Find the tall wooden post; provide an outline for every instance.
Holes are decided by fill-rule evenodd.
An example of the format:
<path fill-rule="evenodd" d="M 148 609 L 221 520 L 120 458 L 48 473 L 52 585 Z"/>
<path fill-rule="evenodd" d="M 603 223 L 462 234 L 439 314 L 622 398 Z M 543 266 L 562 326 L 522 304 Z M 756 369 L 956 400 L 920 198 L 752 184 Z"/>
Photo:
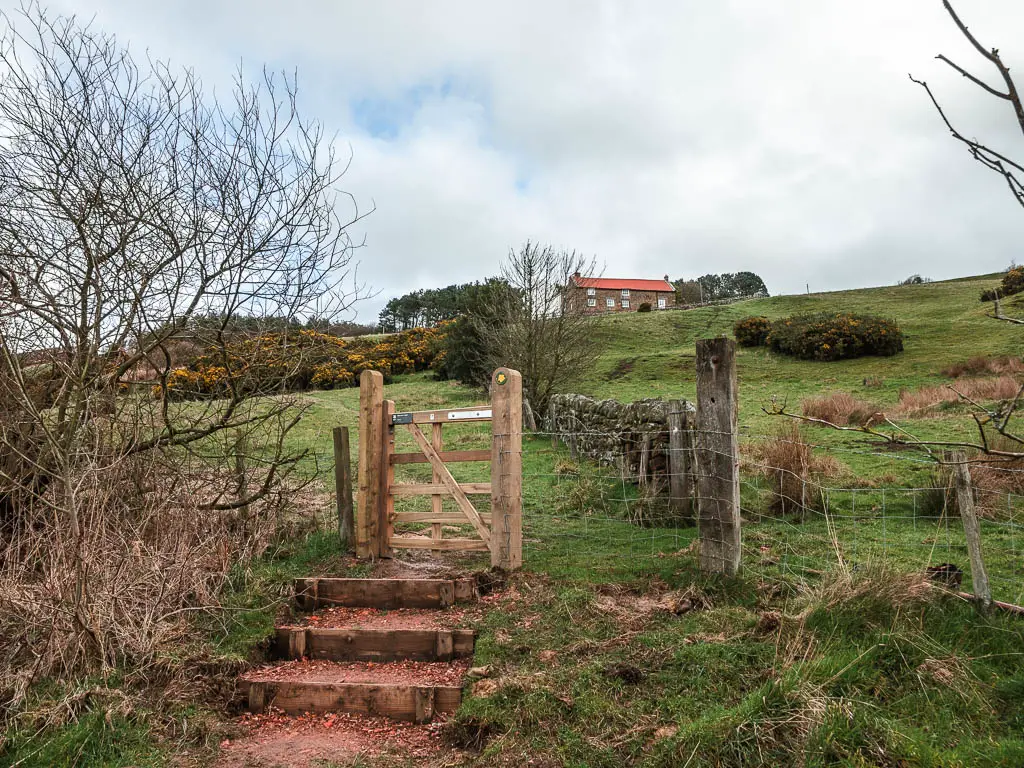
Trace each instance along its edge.
<path fill-rule="evenodd" d="M 696 456 L 698 471 L 698 532 L 700 540 L 701 567 L 704 572 L 734 575 L 739 571 L 741 555 L 741 533 L 738 434 L 738 394 L 735 349 L 735 341 L 724 338 L 698 340 L 696 344 L 697 408 Z"/>
<path fill-rule="evenodd" d="M 356 555 L 361 558 L 376 557 L 380 555 L 380 535 L 379 524 L 383 438 L 383 375 L 378 371 L 364 370 L 360 377 L 359 451 L 358 474 L 358 484 L 359 490 L 356 523 Z"/>
<path fill-rule="evenodd" d="M 692 494 L 692 481 L 691 456 L 689 448 L 689 437 L 690 427 L 685 400 L 669 400 L 668 404 L 667 425 L 669 433 L 669 451 L 668 460 L 670 484 L 670 508 L 680 519 L 693 520 Z"/>
<path fill-rule="evenodd" d="M 353 547 L 355 540 L 352 477 L 351 470 L 349 427 L 345 426 L 340 426 L 333 429 L 335 473 L 336 504 L 338 519 L 339 538 L 342 551 L 347 551 Z"/>
<path fill-rule="evenodd" d="M 499 368 L 493 374 L 490 388 L 492 411 L 491 498 L 491 564 L 509 571 L 522 566 L 522 380 L 519 372 L 508 368 Z"/>
<path fill-rule="evenodd" d="M 970 473 L 965 452 L 957 451 L 952 453 L 951 460 L 954 464 L 954 473 L 957 502 L 965 533 L 970 562 L 972 584 L 974 595 L 983 607 L 988 608 L 992 602 L 991 591 L 986 569 L 982 558 L 980 528 L 975 508 L 974 497 Z"/>

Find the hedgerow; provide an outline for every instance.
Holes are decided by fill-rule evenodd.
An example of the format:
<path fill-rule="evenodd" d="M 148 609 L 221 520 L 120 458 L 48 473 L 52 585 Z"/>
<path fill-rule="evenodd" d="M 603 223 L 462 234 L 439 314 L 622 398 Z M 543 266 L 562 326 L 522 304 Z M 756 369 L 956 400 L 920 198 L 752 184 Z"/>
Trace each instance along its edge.
<path fill-rule="evenodd" d="M 802 359 L 828 361 L 873 355 L 882 356 L 891 356 L 903 351 L 903 335 L 899 327 L 893 322 L 879 317 L 842 313 L 820 313 L 816 314 L 795 316 L 775 321 L 767 339 L 768 346 L 774 351 Z"/>
<path fill-rule="evenodd" d="M 981 302 L 992 301 L 1000 297 L 1004 297 L 1020 293 L 1024 290 L 1024 266 L 1015 266 L 1007 270 L 1003 275 L 999 288 L 993 289 L 983 290 L 980 297 Z"/>
<path fill-rule="evenodd" d="M 738 344 L 745 347 L 764 346 L 772 327 L 772 323 L 768 318 L 761 316 L 751 316 L 742 319 L 735 324 L 733 331 Z"/>
<path fill-rule="evenodd" d="M 433 328 L 421 328 L 381 337 L 347 339 L 310 330 L 241 336 L 218 349 L 212 349 L 198 355 L 188 365 L 172 370 L 168 377 L 166 388 L 168 397 L 181 400 L 225 397 L 234 388 L 248 393 L 298 391 L 313 389 L 332 389 L 354 386 L 363 370 L 371 369 L 381 372 L 385 377 L 424 370 L 440 359 L 446 325 Z M 159 394 L 163 390 L 158 386 L 153 389 Z"/>

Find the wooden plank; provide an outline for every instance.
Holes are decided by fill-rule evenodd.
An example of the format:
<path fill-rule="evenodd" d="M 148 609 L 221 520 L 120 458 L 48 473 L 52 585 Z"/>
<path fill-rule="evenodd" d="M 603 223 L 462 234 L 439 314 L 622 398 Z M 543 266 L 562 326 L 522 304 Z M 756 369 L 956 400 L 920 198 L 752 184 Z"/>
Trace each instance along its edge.
<path fill-rule="evenodd" d="M 667 404 L 668 411 L 667 424 L 669 435 L 669 446 L 668 457 L 670 488 L 670 509 L 682 520 L 688 521 L 693 520 L 692 490 L 690 460 L 690 454 L 688 450 L 689 415 L 686 409 L 686 403 L 682 400 L 670 400 Z"/>
<path fill-rule="evenodd" d="M 522 405 L 522 378 L 519 372 L 508 368 L 499 368 L 493 373 L 490 388 L 494 418 L 492 422 L 491 499 L 491 523 L 493 534 L 491 542 L 491 566 L 512 570 L 522 566 Z"/>
<path fill-rule="evenodd" d="M 392 520 L 396 523 L 450 524 L 455 525 L 469 525 L 469 522 L 464 515 L 458 512 L 444 513 L 443 511 L 439 516 L 432 512 L 396 512 L 393 516 Z"/>
<path fill-rule="evenodd" d="M 472 655 L 475 643 L 475 633 L 471 630 L 419 629 L 281 628 L 275 632 L 274 650 L 277 656 L 284 659 L 296 659 L 305 657 L 334 661 L 376 661 L 383 662 L 407 660 L 418 661 L 447 661 Z"/>
<path fill-rule="evenodd" d="M 975 508 L 974 495 L 966 454 L 962 451 L 955 451 L 950 458 L 954 465 L 954 473 L 957 502 L 964 529 L 970 561 L 972 585 L 975 598 L 987 609 L 993 601 L 987 572 L 982 556 L 980 528 Z"/>
<path fill-rule="evenodd" d="M 342 551 L 347 551 L 355 545 L 355 533 L 349 429 L 346 425 L 333 428 L 336 502 L 338 520 L 339 538 Z"/>
<path fill-rule="evenodd" d="M 490 551 L 489 543 L 477 539 L 451 538 L 436 540 L 431 538 L 421 537 L 395 536 L 391 538 L 390 544 L 393 548 L 414 549 L 438 549 L 448 551 Z"/>
<path fill-rule="evenodd" d="M 382 716 L 401 721 L 416 722 L 428 722 L 434 714 L 446 714 L 454 712 L 461 702 L 461 688 L 450 686 L 427 686 L 369 683 L 336 683 L 293 681 L 250 681 L 242 679 L 239 683 L 240 694 L 248 697 L 250 711 L 261 712 L 271 705 L 289 714 L 340 712 Z"/>
<path fill-rule="evenodd" d="M 453 463 L 487 461 L 491 461 L 491 451 L 487 449 L 439 451 L 438 455 L 447 464 Z M 420 452 L 414 453 L 395 453 L 390 458 L 391 464 L 410 464 L 429 463 L 429 459 Z"/>
<path fill-rule="evenodd" d="M 435 495 L 439 507 L 442 496 L 448 496 L 452 494 L 447 485 L 438 483 L 401 483 L 391 485 L 391 495 L 398 496 Z M 459 483 L 458 486 L 464 494 L 489 495 L 491 491 L 491 483 Z"/>
<path fill-rule="evenodd" d="M 482 405 L 461 408 L 423 411 L 403 412 L 402 417 L 411 417 L 413 424 L 456 423 L 488 421 L 492 418 L 491 414 L 478 416 L 472 415 L 481 412 L 490 412 L 491 405 Z"/>
<path fill-rule="evenodd" d="M 439 457 L 416 424 L 406 424 L 421 450 L 428 458 L 432 466 L 437 472 L 442 483 L 447 486 L 460 510 L 465 514 L 484 542 L 490 544 L 490 532 L 484 524 L 479 514 L 459 487 L 459 485 Z"/>
<path fill-rule="evenodd" d="M 349 607 L 372 607 L 382 609 L 405 608 L 430 608 L 447 607 L 454 602 L 455 586 L 453 580 L 441 579 L 356 579 L 334 578 L 300 578 L 295 580 L 294 587 L 295 599 L 303 610 L 312 610 L 325 605 L 335 605 Z"/>
<path fill-rule="evenodd" d="M 435 451 L 439 456 L 443 449 L 443 445 L 442 424 L 436 422 L 432 424 L 431 444 Z M 432 511 L 439 517 L 443 510 L 443 499 L 441 494 L 435 493 L 432 497 L 431 501 Z M 431 522 L 431 537 L 435 540 L 441 540 L 443 537 L 443 530 L 440 522 Z M 440 477 L 436 469 L 432 467 L 432 485 L 440 485 Z M 439 554 L 440 550 L 434 550 L 434 555 Z M 466 488 L 462 488 L 465 492 L 469 492 Z"/>
<path fill-rule="evenodd" d="M 698 525 L 701 568 L 705 573 L 720 573 L 731 576 L 738 572 L 741 558 L 741 534 L 738 433 L 737 419 L 738 395 L 734 340 L 725 338 L 699 339 L 696 345 L 697 398 Z"/>
<path fill-rule="evenodd" d="M 381 487 L 381 454 L 383 427 L 383 375 L 377 371 L 365 370 L 360 375 L 359 458 L 358 475 L 359 492 L 356 519 L 356 555 L 363 558 L 380 556 L 379 506 Z"/>
<path fill-rule="evenodd" d="M 390 455 L 394 453 L 395 447 L 395 431 L 391 423 L 391 416 L 395 411 L 395 403 L 391 400 L 384 400 L 382 407 L 383 417 L 382 443 L 381 454 L 381 474 L 382 490 L 380 502 L 380 525 L 381 534 L 380 553 L 382 557 L 393 557 L 389 542 L 393 532 L 392 515 L 394 511 L 394 497 L 391 491 L 391 487 L 394 483 L 394 467 L 390 461 Z"/>

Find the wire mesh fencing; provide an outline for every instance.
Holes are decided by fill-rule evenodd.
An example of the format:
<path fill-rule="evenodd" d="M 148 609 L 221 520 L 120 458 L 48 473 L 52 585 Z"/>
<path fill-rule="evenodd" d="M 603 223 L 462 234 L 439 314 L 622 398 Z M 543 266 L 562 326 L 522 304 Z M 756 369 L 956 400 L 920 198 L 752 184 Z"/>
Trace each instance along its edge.
<path fill-rule="evenodd" d="M 754 434 L 744 430 L 735 455 L 724 456 L 736 470 L 744 568 L 801 580 L 839 569 L 850 572 L 875 568 L 924 573 L 963 592 L 973 591 L 968 545 L 951 475 L 921 456 L 812 444 L 783 434 Z M 716 528 L 707 524 L 708 516 L 721 515 L 734 499 L 706 494 L 731 478 L 708 477 L 708 467 L 724 464 L 700 459 L 702 445 L 716 442 L 695 429 L 683 448 L 673 450 L 671 429 L 625 431 L 565 430 L 529 434 L 523 446 L 524 558 L 599 568 L 630 558 L 662 556 L 707 546 Z M 994 599 L 1015 605 L 1024 602 L 1024 567 L 1021 560 L 1024 495 L 1013 490 L 1023 480 L 1018 469 L 985 469 L 985 481 L 1007 480 L 971 488 L 979 520 L 982 553 Z M 870 453 L 875 472 L 863 475 L 844 467 L 842 458 Z M 680 486 L 688 490 L 685 498 L 673 494 Z"/>

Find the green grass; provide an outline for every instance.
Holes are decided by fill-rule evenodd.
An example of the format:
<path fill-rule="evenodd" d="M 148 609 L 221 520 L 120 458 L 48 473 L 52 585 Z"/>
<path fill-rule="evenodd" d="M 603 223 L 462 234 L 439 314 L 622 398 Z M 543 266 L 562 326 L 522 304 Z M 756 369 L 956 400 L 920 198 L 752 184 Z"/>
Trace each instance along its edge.
<path fill-rule="evenodd" d="M 891 587 L 929 563 L 954 562 L 969 570 L 960 524 L 902 489 L 932 485 L 933 469 L 927 462 L 867 449 L 859 438 L 817 428 L 804 428 L 814 442 L 846 467 L 819 513 L 804 520 L 772 516 L 766 478 L 743 476 L 744 550 L 741 577 L 724 581 L 701 575 L 691 548 L 697 531 L 666 516 L 663 507 L 609 470 L 570 459 L 539 437 L 524 442 L 524 572 L 513 581 L 517 596 L 485 616 L 475 663 L 491 666 L 498 690 L 468 697 L 451 730 L 456 739 L 483 750 L 471 761 L 478 765 L 652 766 L 1017 766 L 1024 762 L 1024 621 L 1000 614 L 984 615 L 951 596 L 914 597 Z M 821 363 L 790 360 L 759 350 L 739 350 L 740 424 L 747 445 L 774 431 L 779 420 L 761 411 L 773 397 L 798 409 L 801 398 L 843 390 L 886 407 L 896 404 L 900 389 L 945 382 L 940 368 L 979 354 L 1020 354 L 1021 330 L 985 317 L 978 293 L 998 280 L 991 276 L 915 286 L 764 299 L 705 309 L 603 317 L 593 323 L 604 353 L 576 391 L 628 401 L 644 397 L 694 398 L 694 340 L 730 332 L 735 321 L 753 313 L 772 317 L 826 310 L 865 312 L 894 318 L 906 334 L 906 352 L 895 357 Z M 322 532 L 287 544 L 231 578 L 227 617 L 206 626 L 213 653 L 228 659 L 249 658 L 269 633 L 294 576 L 364 574 L 367 569 L 338 554 L 326 496 Z M 90 716 L 34 742 L 15 739 L 3 759 L 41 749 L 38 765 L 56 764 L 84 743 L 82 765 L 160 764 L 145 725 L 116 722 L 105 730 Z M 349 425 L 357 457 L 358 389 L 308 393 L 309 412 L 292 434 L 291 447 L 310 450 L 300 470 L 323 492 L 331 487 L 331 427 Z M 984 522 L 985 556 L 998 598 L 1024 602 L 1024 542 L 1005 520 Z M 484 403 L 485 394 L 419 374 L 398 378 L 384 390 L 401 411 Z M 940 437 L 971 434 L 967 414 L 952 408 L 936 418 L 906 422 L 919 436 Z M 699 596 L 701 608 L 679 616 L 642 607 L 668 591 Z M 446 449 L 487 446 L 487 424 L 445 428 Z M 461 481 L 487 480 L 487 464 L 465 464 L 453 469 Z M 429 468 L 414 464 L 397 468 L 398 481 L 429 480 Z M 123 757 L 109 757 L 103 736 L 123 732 Z M 627 518 L 641 507 L 655 517 L 654 526 L 634 526 Z M 642 679 L 632 683 L 608 673 L 619 665 L 637 669 Z M 758 626 L 773 611 L 781 616 L 779 629 L 767 632 Z M 423 509 L 424 500 L 398 499 L 397 509 Z M 400 431 L 397 451 L 414 450 L 410 439 Z M 485 557 L 468 556 L 466 567 L 486 567 Z M 882 378 L 882 387 L 865 388 L 866 377 Z M 1024 316 L 1024 306 L 1005 307 Z"/>

